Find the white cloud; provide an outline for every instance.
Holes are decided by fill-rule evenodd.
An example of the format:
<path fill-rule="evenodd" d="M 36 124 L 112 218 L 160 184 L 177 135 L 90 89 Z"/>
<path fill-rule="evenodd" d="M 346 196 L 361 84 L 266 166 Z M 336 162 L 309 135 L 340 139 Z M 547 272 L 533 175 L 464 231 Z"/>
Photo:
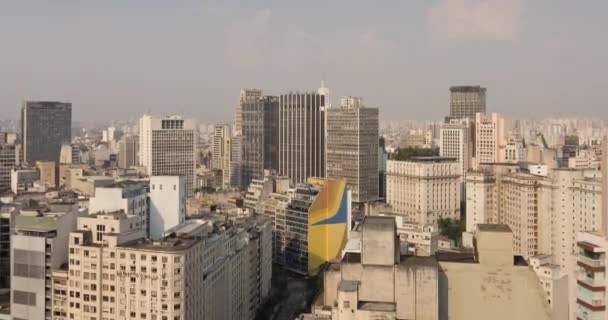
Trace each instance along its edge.
<path fill-rule="evenodd" d="M 502 41 L 517 41 L 522 27 L 523 17 L 527 8 L 527 0 L 439 0 L 439 2 L 428 10 L 428 24 L 433 37 L 437 40 L 476 39 L 488 39 Z"/>

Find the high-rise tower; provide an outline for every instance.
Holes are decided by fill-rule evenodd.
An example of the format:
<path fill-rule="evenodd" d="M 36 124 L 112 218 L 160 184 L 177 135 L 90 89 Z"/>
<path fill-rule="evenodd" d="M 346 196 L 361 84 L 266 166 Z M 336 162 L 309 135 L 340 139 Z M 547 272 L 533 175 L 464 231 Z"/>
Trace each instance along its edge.
<path fill-rule="evenodd" d="M 328 108 L 327 113 L 327 177 L 337 179 L 342 178 L 346 179 L 347 184 L 352 193 L 352 201 L 357 202 L 364 202 L 378 199 L 379 193 L 379 178 L 378 174 L 379 166 L 378 156 L 379 136 L 379 112 L 377 108 L 368 108 L 364 106 L 362 98 L 354 97 L 346 97 L 341 99 L 341 106 L 337 108 Z"/>
<path fill-rule="evenodd" d="M 287 176 L 293 184 L 305 182 L 308 177 L 325 177 L 325 163 L 326 149 L 325 145 L 326 107 L 325 95 L 316 92 L 302 93 L 291 93 L 279 96 L 279 113 L 278 162 L 279 174 Z"/>
<path fill-rule="evenodd" d="M 185 177 L 186 195 L 192 195 L 194 188 L 197 136 L 194 121 L 180 116 L 168 116 L 163 118 L 144 115 L 140 120 L 140 159 L 142 165 L 145 166 L 150 176 L 159 176 L 163 175 L 178 176 Z"/>
<path fill-rule="evenodd" d="M 58 162 L 60 157 L 60 152 L 62 144 L 71 142 L 72 103 L 45 101 L 24 101 L 22 105 L 21 122 L 22 145 L 23 151 L 24 161 L 32 165 L 37 161 L 53 161 Z"/>
<path fill-rule="evenodd" d="M 450 88 L 450 112 L 449 117 L 453 119 L 458 119 L 467 118 L 473 120 L 475 117 L 476 113 L 480 113 L 484 114 L 486 111 L 486 88 L 479 86 L 454 86 Z"/>

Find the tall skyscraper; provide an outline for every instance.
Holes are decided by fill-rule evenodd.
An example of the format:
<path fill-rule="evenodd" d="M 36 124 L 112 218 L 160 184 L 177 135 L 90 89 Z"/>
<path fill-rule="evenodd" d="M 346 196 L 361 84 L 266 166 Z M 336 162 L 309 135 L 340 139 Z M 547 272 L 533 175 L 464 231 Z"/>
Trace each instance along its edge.
<path fill-rule="evenodd" d="M 59 162 L 61 147 L 63 143 L 71 143 L 71 137 L 72 107 L 71 103 L 44 101 L 24 101 L 22 105 L 21 124 L 22 142 L 24 161 L 33 165 L 36 161 L 45 160 Z"/>
<path fill-rule="evenodd" d="M 252 179 L 262 179 L 264 174 L 264 169 L 277 170 L 278 124 L 278 120 L 279 102 L 277 97 L 269 96 L 264 96 L 247 100 L 241 103 L 242 111 L 242 146 L 241 159 L 242 163 L 241 180 L 242 187 L 247 187 Z"/>
<path fill-rule="evenodd" d="M 14 142 L 15 141 L 8 141 L 0 139 L 0 192 L 10 189 L 11 183 L 11 170 L 17 165 L 18 157 L 18 149 Z"/>
<path fill-rule="evenodd" d="M 239 98 L 239 102 L 237 105 L 235 112 L 235 117 L 233 131 L 235 133 L 242 133 L 242 123 L 243 119 L 242 114 L 242 107 L 243 103 L 247 103 L 249 101 L 254 101 L 262 96 L 262 90 L 258 89 L 241 89 Z"/>
<path fill-rule="evenodd" d="M 245 188 L 242 183 L 242 142 L 243 138 L 240 132 L 236 132 L 231 138 L 230 155 L 227 159 L 229 160 L 229 186 L 234 188 L 241 189 Z"/>
<path fill-rule="evenodd" d="M 233 131 L 230 125 L 225 124 L 223 125 L 216 125 L 214 128 L 214 132 L 212 150 L 211 168 L 215 170 L 222 170 L 222 186 L 227 188 L 230 184 L 231 156 L 231 148 Z"/>
<path fill-rule="evenodd" d="M 450 112 L 449 117 L 453 119 L 460 119 L 465 118 L 474 119 L 477 112 L 478 113 L 486 113 L 486 88 L 478 86 L 454 86 L 450 88 Z"/>
<path fill-rule="evenodd" d="M 325 167 L 326 145 L 325 133 L 326 119 L 326 106 L 325 96 L 314 92 L 307 93 L 291 93 L 279 96 L 279 137 L 278 160 L 279 174 L 287 176 L 293 184 L 305 182 L 308 177 L 325 177 L 326 173 Z"/>
<path fill-rule="evenodd" d="M 341 99 L 341 106 L 337 108 L 328 108 L 327 113 L 327 178 L 345 178 L 349 188 L 352 192 L 352 198 L 354 202 L 364 202 L 378 199 L 379 195 L 378 157 L 379 137 L 379 112 L 377 108 L 365 108 L 362 98 L 354 97 L 346 97 Z"/>
<path fill-rule="evenodd" d="M 505 120 L 501 115 L 494 113 L 487 115 L 478 112 L 475 117 L 475 160 L 472 168 L 477 168 L 482 163 L 494 163 L 499 162 L 501 149 L 506 146 L 505 133 Z"/>
<path fill-rule="evenodd" d="M 180 116 L 168 116 L 163 118 L 144 115 L 140 120 L 140 159 L 141 165 L 145 166 L 149 176 L 158 176 L 162 175 L 181 176 L 185 178 L 186 194 L 189 196 L 193 194 L 195 177 L 197 134 L 195 125 L 193 120 L 184 118 Z"/>

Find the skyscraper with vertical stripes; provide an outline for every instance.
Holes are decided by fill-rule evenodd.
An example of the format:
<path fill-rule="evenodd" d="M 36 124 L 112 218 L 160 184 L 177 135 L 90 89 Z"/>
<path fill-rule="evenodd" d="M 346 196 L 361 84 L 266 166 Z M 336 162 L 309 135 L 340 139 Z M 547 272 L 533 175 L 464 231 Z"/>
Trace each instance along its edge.
<path fill-rule="evenodd" d="M 280 175 L 287 176 L 293 184 L 305 182 L 308 177 L 326 177 L 325 163 L 326 155 L 326 139 L 325 135 L 326 117 L 326 94 L 319 92 L 297 93 L 293 92 L 279 96 L 279 105 L 278 170 Z"/>

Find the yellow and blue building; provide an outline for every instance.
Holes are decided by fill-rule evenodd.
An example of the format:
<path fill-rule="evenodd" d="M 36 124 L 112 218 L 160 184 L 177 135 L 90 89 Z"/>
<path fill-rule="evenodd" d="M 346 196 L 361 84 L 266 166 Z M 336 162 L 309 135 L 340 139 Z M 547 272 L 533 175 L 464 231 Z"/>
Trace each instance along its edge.
<path fill-rule="evenodd" d="M 323 264 L 335 258 L 339 258 L 348 238 L 351 218 L 351 194 L 347 187 L 344 179 L 309 178 L 306 183 L 297 185 L 289 194 L 285 206 L 277 205 L 274 211 L 274 260 L 288 269 L 304 274 L 315 274 Z"/>

